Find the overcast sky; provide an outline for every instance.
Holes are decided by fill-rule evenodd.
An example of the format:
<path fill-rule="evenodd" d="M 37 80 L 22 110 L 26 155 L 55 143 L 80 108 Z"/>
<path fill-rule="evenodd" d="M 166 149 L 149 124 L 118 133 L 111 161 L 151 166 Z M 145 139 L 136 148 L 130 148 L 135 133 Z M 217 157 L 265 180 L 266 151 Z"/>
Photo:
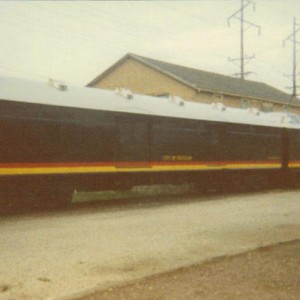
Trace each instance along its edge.
<path fill-rule="evenodd" d="M 4 76 L 20 77 L 41 80 L 52 78 L 78 85 L 85 85 L 122 57 L 129 52 L 168 62 L 227 75 L 239 73 L 239 62 L 229 62 L 228 58 L 238 58 L 240 54 L 240 21 L 232 18 L 229 27 L 227 20 L 235 12 L 240 9 L 240 0 L 201 0 L 197 1 L 0 1 L 0 74 Z M 255 54 L 256 58 L 248 62 L 244 70 L 251 73 L 246 79 L 264 82 L 289 93 L 287 87 L 292 85 L 291 78 L 284 76 L 292 74 L 292 42 L 288 41 L 283 48 L 283 40 L 292 33 L 294 17 L 298 18 L 300 29 L 300 0 L 256 0 L 255 12 L 251 4 L 245 10 L 245 20 L 261 26 L 260 36 L 256 27 L 249 27 L 245 32 L 245 54 L 251 56 Z M 299 44 L 298 61 L 300 61 L 300 46 Z M 300 31 L 297 39 L 300 43 Z"/>

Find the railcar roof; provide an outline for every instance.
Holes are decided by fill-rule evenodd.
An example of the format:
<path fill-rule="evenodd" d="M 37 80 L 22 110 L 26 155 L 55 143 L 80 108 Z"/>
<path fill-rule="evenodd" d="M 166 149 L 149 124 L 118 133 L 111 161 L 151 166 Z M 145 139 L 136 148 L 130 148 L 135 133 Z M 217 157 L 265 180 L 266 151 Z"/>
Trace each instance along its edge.
<path fill-rule="evenodd" d="M 165 98 L 133 94 L 127 90 L 118 90 L 114 91 L 85 87 L 67 86 L 61 83 L 53 81 L 46 82 L 4 77 L 0 77 L 0 99 L 4 100 L 67 107 L 71 107 L 109 111 L 124 112 L 136 114 L 150 115 L 181 118 L 222 122 L 247 124 L 276 127 L 283 127 L 300 128 L 300 117 L 289 115 L 282 113 L 265 113 L 250 109 L 246 110 L 224 107 L 221 103 L 213 104 L 204 104 L 185 101 L 177 97 Z"/>

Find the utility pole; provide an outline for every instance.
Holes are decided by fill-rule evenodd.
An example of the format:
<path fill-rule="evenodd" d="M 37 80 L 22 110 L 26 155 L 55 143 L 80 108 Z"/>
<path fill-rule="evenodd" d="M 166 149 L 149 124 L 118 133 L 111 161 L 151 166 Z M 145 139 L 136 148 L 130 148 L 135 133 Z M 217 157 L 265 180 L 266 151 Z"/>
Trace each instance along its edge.
<path fill-rule="evenodd" d="M 244 70 L 244 0 L 241 0 L 241 6 L 240 10 L 241 14 L 240 23 L 240 57 L 241 61 L 240 72 L 241 79 L 244 79 L 245 75 Z"/>
<path fill-rule="evenodd" d="M 297 34 L 300 30 L 300 24 L 297 24 L 296 19 L 297 18 L 294 18 L 293 25 L 293 33 L 288 36 L 283 42 L 283 45 L 284 47 L 287 41 L 291 41 L 293 44 L 293 52 L 292 79 L 293 86 L 292 87 L 288 87 L 286 88 L 292 89 L 292 99 L 295 97 L 297 97 L 297 88 L 300 86 L 297 86 L 297 76 L 300 75 L 298 72 L 297 74 L 297 44 L 300 44 L 300 42 L 297 41 Z"/>
<path fill-rule="evenodd" d="M 244 52 L 244 32 L 250 27 L 256 27 L 258 30 L 258 32 L 260 35 L 261 27 L 255 24 L 244 19 L 244 9 L 251 5 L 253 6 L 253 10 L 255 11 L 255 2 L 254 2 L 250 0 L 241 0 L 241 5 L 240 9 L 233 14 L 227 19 L 229 27 L 230 25 L 230 20 L 234 18 L 240 20 L 240 57 L 238 58 L 233 58 L 233 59 L 229 57 L 228 60 L 232 62 L 239 61 L 240 61 L 240 73 L 236 73 L 235 75 L 239 75 L 242 80 L 244 80 L 246 75 L 248 75 L 252 72 L 245 72 L 245 67 L 244 69 L 245 64 L 249 62 L 251 59 L 255 58 L 255 55 L 249 56 L 245 55 Z M 249 25 L 248 26 L 245 30 L 245 24 Z"/>

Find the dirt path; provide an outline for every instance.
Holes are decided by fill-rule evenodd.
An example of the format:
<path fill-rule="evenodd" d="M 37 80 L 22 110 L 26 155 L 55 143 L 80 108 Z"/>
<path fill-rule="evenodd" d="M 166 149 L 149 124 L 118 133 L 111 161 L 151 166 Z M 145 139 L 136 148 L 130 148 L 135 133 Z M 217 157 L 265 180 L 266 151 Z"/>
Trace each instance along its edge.
<path fill-rule="evenodd" d="M 300 299 L 300 240 L 292 242 L 286 243 L 275 246 L 268 246 L 255 251 L 228 257 L 218 258 L 206 263 L 176 270 L 171 272 L 146 278 L 120 287 L 111 288 L 105 291 L 91 294 L 89 296 L 76 298 L 76 300 L 136 300 L 166 300 L 170 299 L 175 300 L 218 300 L 223 299 L 238 300 L 243 299 L 252 300 L 280 300 L 296 300 Z"/>
<path fill-rule="evenodd" d="M 121 207 L 117 206 L 105 208 L 96 206 L 81 210 L 44 213 L 0 218 L 0 299 L 32 300 L 61 299 L 87 291 L 104 289 L 148 276 L 203 262 L 216 257 L 241 253 L 267 245 L 300 239 L 300 191 L 288 191 L 284 192 L 270 191 L 271 192 L 241 195 L 212 196 L 205 199 L 192 198 L 180 196 L 175 202 L 166 202 L 162 204 L 160 200 Z"/>

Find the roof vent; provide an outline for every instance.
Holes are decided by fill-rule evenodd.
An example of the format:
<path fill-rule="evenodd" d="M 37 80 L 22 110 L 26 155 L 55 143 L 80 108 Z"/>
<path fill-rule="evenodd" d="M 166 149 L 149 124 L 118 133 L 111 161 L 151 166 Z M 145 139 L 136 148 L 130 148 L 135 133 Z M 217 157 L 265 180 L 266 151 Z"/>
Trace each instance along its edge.
<path fill-rule="evenodd" d="M 260 115 L 260 111 L 258 109 L 254 108 L 250 108 L 249 107 L 248 112 L 256 116 Z"/>
<path fill-rule="evenodd" d="M 291 114 L 287 114 L 283 116 L 281 120 L 281 123 L 298 124 L 300 124 L 300 119 L 298 115 Z"/>
<path fill-rule="evenodd" d="M 56 80 L 50 78 L 48 81 L 48 83 L 50 86 L 55 88 L 61 91 L 63 91 L 67 90 L 68 86 L 64 83 L 60 81 Z"/>
<path fill-rule="evenodd" d="M 175 96 L 170 96 L 169 99 L 171 103 L 176 104 L 180 106 L 184 106 L 185 104 L 185 103 L 182 99 L 181 97 Z"/>
<path fill-rule="evenodd" d="M 221 111 L 225 111 L 226 110 L 226 106 L 222 103 L 212 103 L 212 107 L 217 110 Z"/>
<path fill-rule="evenodd" d="M 116 88 L 116 93 L 117 93 L 126 99 L 130 100 L 134 98 L 134 96 L 132 92 L 128 89 L 122 88 L 118 88 L 117 90 Z"/>

